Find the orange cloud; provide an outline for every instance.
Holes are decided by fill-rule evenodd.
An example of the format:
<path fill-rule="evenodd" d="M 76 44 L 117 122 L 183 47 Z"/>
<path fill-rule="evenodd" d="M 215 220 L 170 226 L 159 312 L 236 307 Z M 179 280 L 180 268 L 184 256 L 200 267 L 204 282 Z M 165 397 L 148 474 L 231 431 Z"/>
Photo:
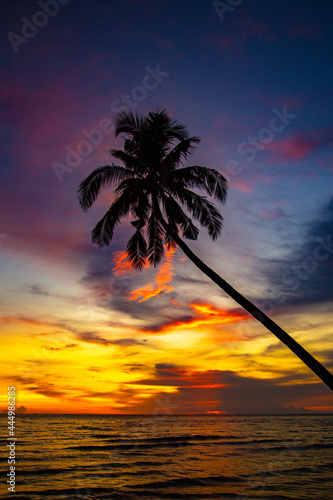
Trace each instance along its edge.
<path fill-rule="evenodd" d="M 193 372 L 189 369 L 170 364 L 161 363 L 156 365 L 156 377 L 155 381 L 160 382 L 162 386 L 168 386 L 183 387 L 195 389 L 215 389 L 229 386 L 224 380 L 222 380 L 219 372 L 215 370 L 197 371 Z M 139 384 L 145 382 L 141 380 L 137 382 Z"/>
<path fill-rule="evenodd" d="M 233 415 L 233 413 L 231 413 L 221 410 L 223 411 L 206 411 L 203 413 L 207 414 L 222 415 Z"/>
<path fill-rule="evenodd" d="M 197 329 L 203 326 L 211 325 L 212 327 L 216 327 L 222 324 L 232 323 L 248 319 L 248 314 L 235 311 L 227 311 L 222 309 L 216 308 L 211 304 L 207 303 L 192 303 L 190 305 L 195 312 L 195 316 L 187 320 L 178 320 L 162 326 L 159 330 L 150 332 L 153 333 L 171 333 L 178 330 Z"/>
<path fill-rule="evenodd" d="M 114 275 L 116 276 L 129 273 L 133 271 L 133 269 L 130 262 L 127 257 L 127 252 L 125 251 L 117 251 L 113 253 L 113 261 L 115 264 L 113 268 Z"/>
<path fill-rule="evenodd" d="M 175 249 L 169 249 L 166 253 L 166 258 L 165 262 L 161 265 L 159 270 L 156 276 L 155 283 L 151 283 L 141 288 L 132 291 L 128 296 L 129 300 L 136 300 L 141 297 L 142 297 L 138 302 L 142 302 L 159 295 L 163 293 L 168 293 L 175 288 L 170 284 L 172 280 L 173 273 L 172 272 L 173 268 L 172 263 L 173 256 L 175 252 Z"/>
<path fill-rule="evenodd" d="M 181 304 L 179 302 L 172 300 L 169 301 L 169 302 L 174 305 L 178 307 L 181 307 Z"/>
<path fill-rule="evenodd" d="M 0 322 L 2 322 L 10 324 L 26 324 L 40 326 L 49 326 L 50 324 L 46 322 L 41 321 L 17 315 L 17 316 L 13 315 L 11 316 L 0 317 Z"/>

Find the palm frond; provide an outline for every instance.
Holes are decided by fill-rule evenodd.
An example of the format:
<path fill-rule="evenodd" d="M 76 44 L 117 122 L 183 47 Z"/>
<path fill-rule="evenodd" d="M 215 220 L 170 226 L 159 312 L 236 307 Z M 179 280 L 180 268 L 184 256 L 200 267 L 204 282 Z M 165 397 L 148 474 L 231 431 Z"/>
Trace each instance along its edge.
<path fill-rule="evenodd" d="M 178 224 L 181 228 L 183 232 L 183 235 L 186 239 L 195 240 L 197 239 L 199 233 L 199 229 L 195 226 L 190 218 L 185 213 L 179 204 L 171 197 L 165 196 L 163 199 L 164 209 L 167 216 L 169 225 L 171 226 L 172 222 L 176 225 Z"/>
<path fill-rule="evenodd" d="M 176 120 L 169 117 L 165 109 L 154 111 L 149 113 L 146 120 L 148 127 L 158 129 L 159 133 L 170 141 L 174 139 L 181 141 L 187 138 L 188 136 L 187 128 L 182 124 Z"/>
<path fill-rule="evenodd" d="M 192 137 L 182 141 L 175 146 L 167 155 L 163 161 L 163 165 L 169 170 L 174 170 L 180 164 L 189 157 L 193 153 L 195 148 L 195 144 L 197 144 L 201 141 L 199 137 Z"/>
<path fill-rule="evenodd" d="M 188 132 L 186 127 L 182 124 L 176 120 L 172 119 L 170 121 L 170 135 L 178 139 L 179 140 L 184 140 L 188 138 Z"/>
<path fill-rule="evenodd" d="M 132 267 L 141 270 L 144 266 L 146 262 L 147 258 L 147 245 L 141 229 L 137 229 L 137 230 L 130 239 L 127 244 L 126 251 L 127 249 L 127 256 L 131 263 Z"/>
<path fill-rule="evenodd" d="M 128 243 L 128 256 L 133 266 L 141 269 L 147 260 L 155 266 L 159 263 L 164 252 L 164 242 L 168 248 L 177 246 L 171 235 L 193 240 L 197 239 L 199 230 L 190 218 L 195 219 L 208 229 L 209 234 L 214 240 L 221 233 L 223 217 L 212 202 L 205 196 L 201 196 L 191 189 L 201 189 L 206 194 L 224 203 L 227 195 L 227 180 L 216 170 L 198 166 L 182 167 L 183 163 L 190 157 L 200 140 L 197 136 L 189 137 L 186 127 L 169 116 L 165 110 L 161 109 L 142 117 L 132 112 L 120 112 L 116 118 L 116 136 L 123 132 L 126 136 L 123 150 L 112 149 L 111 154 L 125 166 L 109 165 L 97 167 L 87 178 L 82 181 L 78 189 L 78 196 L 81 208 L 86 211 L 95 201 L 102 187 L 108 184 L 115 187 L 116 198 L 104 217 L 98 222 L 92 232 L 92 241 L 101 246 L 109 244 L 113 237 L 114 229 L 124 215 L 130 214 L 134 218 L 131 222 L 136 231 Z M 160 209 L 161 202 L 171 234 L 167 234 Z M 147 232 L 145 237 L 143 231 L 145 227 Z"/>
<path fill-rule="evenodd" d="M 113 233 L 116 226 L 120 221 L 122 217 L 126 215 L 129 209 L 128 203 L 124 197 L 118 197 L 112 204 L 109 209 L 99 222 L 96 225 L 92 231 L 91 236 L 92 242 L 99 245 L 101 247 L 109 245 L 113 237 Z"/>
<path fill-rule="evenodd" d="M 164 254 L 163 237 L 164 231 L 154 211 L 152 211 L 148 223 L 148 245 L 147 254 L 149 262 L 156 267 L 161 260 Z"/>
<path fill-rule="evenodd" d="M 173 171 L 170 175 L 172 181 L 176 182 L 185 187 L 195 187 L 203 189 L 211 196 L 217 199 L 222 203 L 226 203 L 227 191 L 227 180 L 216 170 L 200 166 L 187 166 Z"/>
<path fill-rule="evenodd" d="M 141 171 L 143 170 L 143 166 L 138 158 L 134 157 L 133 155 L 129 154 L 122 150 L 118 150 L 112 149 L 110 151 L 113 156 L 118 159 L 122 161 L 125 165 L 125 167 L 138 175 L 140 175 Z"/>
<path fill-rule="evenodd" d="M 107 165 L 98 167 L 81 182 L 78 189 L 78 197 L 81 208 L 85 211 L 94 203 L 102 187 L 107 184 L 115 184 L 116 182 L 133 176 L 133 172 L 121 166 L 112 165 L 111 166 Z"/>
<path fill-rule="evenodd" d="M 217 239 L 222 229 L 223 217 L 217 209 L 214 204 L 209 201 L 205 196 L 201 196 L 187 189 L 179 189 L 176 194 L 176 195 L 179 200 L 189 211 L 195 219 L 199 220 L 201 225 L 207 228 L 209 234 L 213 240 Z"/>
<path fill-rule="evenodd" d="M 171 234 L 166 233 L 168 234 L 165 234 L 164 241 L 167 249 L 169 250 L 174 249 L 177 247 L 177 243 L 174 240 L 171 235 Z M 178 229 L 176 225 L 172 225 L 169 221 L 169 225 L 173 232 L 178 235 Z"/>
<path fill-rule="evenodd" d="M 137 134 L 141 129 L 144 122 L 143 118 L 140 116 L 131 112 L 126 112 L 124 111 L 119 113 L 116 117 L 115 122 L 116 126 L 115 133 L 116 138 L 122 132 L 129 134 L 133 136 Z"/>
<path fill-rule="evenodd" d="M 142 228 L 148 221 L 151 212 L 151 208 L 149 200 L 147 194 L 144 190 L 139 187 L 137 194 L 135 198 L 133 196 L 133 201 L 131 202 L 130 209 L 133 216 L 138 217 L 138 227 Z"/>

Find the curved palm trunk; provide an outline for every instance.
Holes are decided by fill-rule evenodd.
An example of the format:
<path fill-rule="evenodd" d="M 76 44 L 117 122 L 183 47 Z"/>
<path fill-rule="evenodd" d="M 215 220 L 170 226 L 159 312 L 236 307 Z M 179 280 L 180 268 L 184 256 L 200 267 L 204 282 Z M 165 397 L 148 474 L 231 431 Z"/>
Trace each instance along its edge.
<path fill-rule="evenodd" d="M 173 239 L 191 261 L 205 274 L 247 311 L 256 319 L 260 322 L 288 347 L 295 354 L 333 391 L 333 375 L 297 342 L 287 333 L 251 302 L 242 295 L 210 268 L 199 258 L 193 253 L 183 240 L 176 235 L 161 216 L 161 223 L 166 231 L 170 234 Z"/>

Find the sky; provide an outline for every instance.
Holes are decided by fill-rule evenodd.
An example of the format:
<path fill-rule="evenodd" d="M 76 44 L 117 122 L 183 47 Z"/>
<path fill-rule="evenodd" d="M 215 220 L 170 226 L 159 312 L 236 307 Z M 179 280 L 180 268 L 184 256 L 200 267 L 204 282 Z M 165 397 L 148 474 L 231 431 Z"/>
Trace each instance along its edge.
<path fill-rule="evenodd" d="M 91 243 L 90 233 L 113 199 L 112 189 L 104 189 L 87 214 L 80 209 L 76 193 L 78 185 L 95 167 L 116 162 L 109 149 L 122 149 L 124 138 L 114 136 L 114 119 L 121 109 L 145 115 L 152 110 L 162 109 L 187 126 L 190 135 L 202 138 L 188 164 L 217 168 L 229 182 L 227 204 L 219 207 L 224 217 L 222 235 L 213 243 L 203 227 L 197 241 L 188 244 L 201 259 L 272 318 L 330 370 L 333 366 L 332 310 L 333 290 L 332 71 L 332 3 L 304 0 L 269 2 L 262 0 L 230 0 L 225 2 L 126 0 L 119 2 L 83 0 L 1 1 L 1 116 L 0 225 L 1 287 L 0 318 L 1 338 L 1 408 L 6 408 L 7 386 L 16 385 L 18 411 L 30 413 L 185 414 L 333 413 L 332 392 L 271 333 L 251 317 L 194 266 L 178 249 L 168 252 L 159 267 L 132 271 L 124 252 L 132 227 L 127 219 L 117 229 L 111 246 L 100 249 Z"/>

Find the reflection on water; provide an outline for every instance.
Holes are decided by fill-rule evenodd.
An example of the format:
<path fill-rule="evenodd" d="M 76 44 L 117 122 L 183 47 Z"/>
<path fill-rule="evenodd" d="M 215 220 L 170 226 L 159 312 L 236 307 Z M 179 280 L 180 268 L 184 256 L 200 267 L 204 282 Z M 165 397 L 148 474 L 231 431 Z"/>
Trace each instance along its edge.
<path fill-rule="evenodd" d="M 332 426 L 333 416 L 250 416 L 242 417 L 220 416 L 167 416 L 153 418 L 148 416 L 48 415 L 22 415 L 17 418 L 16 434 L 17 438 L 16 490 L 15 499 L 43 500 L 48 499 L 62 500 L 115 498 L 120 499 L 194 499 L 213 498 L 258 499 L 331 499 L 333 490 L 332 469 L 333 461 Z M 2 477 L 6 477 L 8 466 L 6 462 L 2 467 Z M 1 417 L 0 423 L 6 435 L 6 419 Z M 13 492 L 1 496 L 14 498 Z"/>

